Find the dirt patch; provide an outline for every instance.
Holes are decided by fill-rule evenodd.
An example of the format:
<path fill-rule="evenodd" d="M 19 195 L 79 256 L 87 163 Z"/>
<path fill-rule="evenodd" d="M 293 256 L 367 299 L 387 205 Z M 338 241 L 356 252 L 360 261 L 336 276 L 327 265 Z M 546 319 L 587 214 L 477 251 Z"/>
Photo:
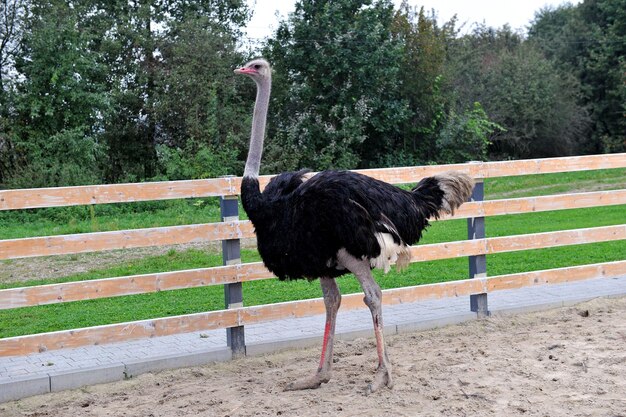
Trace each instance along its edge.
<path fill-rule="evenodd" d="M 0 283 L 24 282 L 32 280 L 51 279 L 124 264 L 132 260 L 167 254 L 170 250 L 182 251 L 190 249 L 205 250 L 220 254 L 221 248 L 221 242 L 205 242 L 189 244 L 138 248 L 92 253 L 28 258 L 24 258 L 5 261 L 0 261 Z M 242 239 L 242 248 L 256 248 L 256 239 Z"/>
<path fill-rule="evenodd" d="M 626 410 L 626 299 L 600 299 L 573 307 L 509 317 L 499 317 L 428 331 L 389 337 L 391 358 L 394 365 L 395 387 L 366 396 L 363 390 L 373 374 L 376 360 L 374 339 L 337 343 L 333 379 L 318 390 L 298 392 L 282 392 L 283 387 L 292 380 L 313 371 L 317 364 L 319 349 L 298 350 L 200 367 L 143 375 L 131 380 L 40 396 L 0 405 L 0 415 L 8 417 L 29 416 L 215 416 L 476 416 L 625 416 Z"/>
<path fill-rule="evenodd" d="M 577 188 L 574 190 L 569 190 L 558 192 L 551 192 L 550 195 L 570 194 L 579 193 L 614 190 L 626 188 L 626 182 L 606 183 L 600 183 L 594 180 L 589 180 L 587 181 L 583 181 L 577 182 Z M 536 193 L 540 191 L 553 189 L 557 184 L 549 184 L 545 185 L 525 188 L 522 192 L 529 193 Z M 497 199 L 510 198 L 517 198 L 523 190 L 515 190 L 507 192 L 501 192 L 497 193 Z"/>

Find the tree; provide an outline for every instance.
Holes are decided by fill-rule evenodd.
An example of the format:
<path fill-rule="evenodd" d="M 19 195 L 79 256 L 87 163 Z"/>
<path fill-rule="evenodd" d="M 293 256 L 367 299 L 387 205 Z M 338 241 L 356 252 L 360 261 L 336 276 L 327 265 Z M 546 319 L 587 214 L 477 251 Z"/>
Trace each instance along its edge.
<path fill-rule="evenodd" d="M 488 148 L 491 143 L 490 138 L 497 132 L 505 131 L 501 126 L 489 120 L 487 115 L 480 104 L 481 103 L 475 102 L 472 109 L 462 114 L 458 114 L 453 110 L 451 110 L 436 140 L 437 157 L 438 163 L 464 163 L 470 161 L 484 161 L 488 160 Z"/>
<path fill-rule="evenodd" d="M 180 169 L 176 175 L 204 176 L 237 171 L 243 132 L 239 93 L 227 79 L 232 78 L 232 68 L 244 60 L 236 52 L 235 36 L 238 30 L 250 16 L 244 0 L 161 1 L 141 0 L 78 0 L 70 2 L 59 0 L 29 0 L 28 13 L 17 8 L 26 2 L 4 1 L 0 33 L 10 32 L 12 37 L 5 36 L 0 40 L 3 88 L 6 74 L 6 64 L 15 61 L 13 87 L 0 89 L 2 104 L 11 92 L 11 105 L 3 105 L 0 115 L 0 180 L 11 186 L 42 186 L 100 182 L 137 181 L 176 171 L 175 165 L 198 167 L 195 173 Z M 19 37 L 12 29 L 16 16 L 21 17 Z"/>
<path fill-rule="evenodd" d="M 97 140 L 97 131 L 102 128 L 101 120 L 108 110 L 108 102 L 102 81 L 106 75 L 104 67 L 99 64 L 97 57 L 89 48 L 90 34 L 76 30 L 80 22 L 75 9 L 63 1 L 53 0 L 49 1 L 33 1 L 31 8 L 32 17 L 27 22 L 21 44 L 22 53 L 15 60 L 15 69 L 22 80 L 16 87 L 15 114 L 13 120 L 16 124 L 13 140 L 14 167 L 8 182 L 12 186 L 46 186 L 91 183 L 99 181 L 98 163 L 101 147 Z"/>
<path fill-rule="evenodd" d="M 609 152 L 626 151 L 626 0 L 588 0 L 579 5 L 580 12 L 584 22 L 588 24 L 592 36 L 587 46 L 587 54 L 581 74 L 581 81 L 585 89 L 585 95 L 591 108 L 591 114 L 594 121 L 594 135 L 603 151 Z"/>
<path fill-rule="evenodd" d="M 479 26 L 474 33 L 460 38 L 455 47 L 451 66 L 455 74 L 453 84 L 457 93 L 457 108 L 468 109 L 475 102 L 481 103 L 490 120 L 506 129 L 494 137 L 490 152 L 496 157 L 540 157 L 564 155 L 579 153 L 586 138 L 588 119 L 585 109 L 577 104 L 580 93 L 580 86 L 575 78 L 561 70 L 532 44 L 523 42 L 523 38 L 506 27 L 498 30 Z"/>
<path fill-rule="evenodd" d="M 626 0 L 586 0 L 576 6 L 566 5 L 554 9 L 544 8 L 538 12 L 529 31 L 529 39 L 534 42 L 550 57 L 554 58 L 561 66 L 575 75 L 581 81 L 583 92 L 579 103 L 589 108 L 592 122 L 592 141 L 586 151 L 593 152 L 616 152 L 626 150 L 626 4 Z"/>
<path fill-rule="evenodd" d="M 169 75 L 178 71 L 178 66 L 192 66 L 194 70 L 186 70 L 188 74 L 210 74 L 212 66 L 232 65 L 232 61 L 205 61 L 206 66 L 197 67 L 198 56 L 194 62 L 181 60 L 169 62 L 171 55 L 165 56 L 172 44 L 178 44 L 178 52 L 183 48 L 193 49 L 197 46 L 183 40 L 190 40 L 185 31 L 194 27 L 185 22 L 204 21 L 204 26 L 197 29 L 194 33 L 205 30 L 224 40 L 230 37 L 225 44 L 234 49 L 233 36 L 248 18 L 249 13 L 244 0 L 236 0 L 225 2 L 218 0 L 205 0 L 192 2 L 184 0 L 169 1 L 139 0 L 123 1 L 79 0 L 84 29 L 97 35 L 91 45 L 92 50 L 99 54 L 102 63 L 108 67 L 109 73 L 106 81 L 114 110 L 105 121 L 101 138 L 107 147 L 107 159 L 105 177 L 107 182 L 132 181 L 154 177 L 159 172 L 159 149 L 163 156 L 163 146 L 174 146 L 166 126 L 173 126 L 166 118 L 173 113 L 165 109 L 166 103 L 173 104 L 166 95 L 176 94 L 175 87 L 167 85 Z M 215 47 L 220 40 L 211 42 Z"/>
<path fill-rule="evenodd" d="M 423 163 L 437 159 L 437 149 L 435 142 L 438 132 L 445 120 L 449 99 L 441 87 L 446 75 L 447 50 L 457 34 L 454 18 L 439 28 L 434 13 L 428 16 L 423 8 L 412 10 L 405 0 L 395 14 L 392 26 L 392 33 L 402 46 L 402 55 L 398 77 L 402 87 L 402 95 L 408 102 L 412 115 L 405 123 L 402 142 L 394 146 L 394 153 L 401 149 L 401 155 L 414 155 L 411 159 L 415 163 Z"/>
<path fill-rule="evenodd" d="M 20 40 L 23 33 L 23 25 L 24 19 L 27 13 L 27 2 L 24 0 L 2 0 L 0 3 L 0 106 L 4 106 L 5 81 L 9 77 L 14 65 L 16 55 L 18 54 L 20 44 Z"/>
<path fill-rule="evenodd" d="M 270 136 L 266 169 L 273 170 L 303 166 L 316 169 L 339 168 L 352 168 L 369 165 L 401 139 L 403 125 L 409 114 L 407 103 L 399 97 L 400 86 L 397 81 L 398 65 L 401 50 L 398 42 L 393 39 L 389 30 L 393 15 L 393 7 L 389 1 L 346 0 L 334 1 L 303 0 L 296 3 L 295 12 L 285 21 L 281 22 L 274 38 L 270 40 L 265 53 L 274 65 L 275 73 Z"/>
<path fill-rule="evenodd" d="M 552 60 L 560 67 L 577 75 L 577 62 L 586 54 L 585 50 L 590 38 L 589 29 L 580 17 L 580 13 L 578 7 L 571 4 L 564 4 L 556 7 L 544 7 L 537 11 L 528 32 L 529 40 L 537 44 L 547 57 Z"/>
<path fill-rule="evenodd" d="M 19 54 L 24 21 L 28 13 L 28 3 L 24 0 L 2 0 L 0 4 L 0 185 L 4 182 L 7 176 L 14 168 L 15 163 L 12 134 L 12 124 L 10 118 L 11 111 L 13 107 L 12 98 L 13 81 L 15 71 L 14 66 L 16 58 Z"/>
<path fill-rule="evenodd" d="M 197 17 L 172 24 L 170 34 L 160 42 L 161 62 L 156 76 L 155 105 L 155 116 L 159 122 L 159 150 L 165 175 L 171 179 L 213 177 L 228 174 L 241 174 L 249 137 L 249 111 L 243 102 L 241 92 L 235 88 L 242 81 L 233 77 L 233 69 L 245 60 L 236 50 L 236 44 L 232 31 L 205 17 Z"/>

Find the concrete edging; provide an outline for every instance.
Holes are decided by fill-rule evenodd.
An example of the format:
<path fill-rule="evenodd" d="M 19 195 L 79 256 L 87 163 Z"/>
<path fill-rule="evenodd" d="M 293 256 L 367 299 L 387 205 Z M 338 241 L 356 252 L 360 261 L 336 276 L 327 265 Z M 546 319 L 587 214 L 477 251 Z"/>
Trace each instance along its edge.
<path fill-rule="evenodd" d="M 19 399 L 31 396 L 43 394 L 50 392 L 50 377 L 46 375 L 44 376 L 32 376 L 20 378 L 4 378 L 0 379 L 0 403 Z"/>
<path fill-rule="evenodd" d="M 118 381 L 135 377 L 144 373 L 161 371 L 165 370 L 202 365 L 214 362 L 221 362 L 230 360 L 232 356 L 230 349 L 213 349 L 185 354 L 177 354 L 133 361 L 106 364 L 99 366 L 57 371 L 51 372 L 45 375 L 29 376 L 18 378 L 0 378 L 0 403 L 25 398 L 31 396 L 72 389 L 76 389 L 85 386 Z"/>

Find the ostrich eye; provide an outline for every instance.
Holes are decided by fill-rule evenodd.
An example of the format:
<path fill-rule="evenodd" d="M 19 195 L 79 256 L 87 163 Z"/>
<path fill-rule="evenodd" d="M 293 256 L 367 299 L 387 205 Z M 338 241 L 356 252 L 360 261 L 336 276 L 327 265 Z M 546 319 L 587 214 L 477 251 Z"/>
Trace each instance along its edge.
<path fill-rule="evenodd" d="M 259 64 L 255 64 L 254 67 L 257 71 L 258 70 L 261 68 L 261 65 Z"/>

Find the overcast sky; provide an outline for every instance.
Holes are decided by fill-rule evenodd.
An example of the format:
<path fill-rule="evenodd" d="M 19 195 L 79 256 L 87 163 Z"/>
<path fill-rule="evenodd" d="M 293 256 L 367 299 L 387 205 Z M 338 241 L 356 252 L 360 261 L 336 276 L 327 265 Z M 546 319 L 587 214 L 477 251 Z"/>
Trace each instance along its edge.
<path fill-rule="evenodd" d="M 524 29 L 534 17 L 534 12 L 547 5 L 554 6 L 569 2 L 562 0 L 502 0 L 498 1 L 482 0 L 408 0 L 411 6 L 424 6 L 427 10 L 435 9 L 439 18 L 440 23 L 447 21 L 456 13 L 458 18 L 458 25 L 465 23 L 464 30 L 471 28 L 473 22 L 485 23 L 490 26 L 499 27 L 507 23 L 514 29 L 520 28 Z M 294 10 L 295 0 L 247 0 L 254 13 L 254 15 L 248 26 L 248 38 L 264 38 L 270 36 L 277 25 L 278 19 L 276 13 L 283 17 Z M 581 0 L 571 0 L 570 3 L 577 4 Z M 397 6 L 401 0 L 394 0 Z"/>

